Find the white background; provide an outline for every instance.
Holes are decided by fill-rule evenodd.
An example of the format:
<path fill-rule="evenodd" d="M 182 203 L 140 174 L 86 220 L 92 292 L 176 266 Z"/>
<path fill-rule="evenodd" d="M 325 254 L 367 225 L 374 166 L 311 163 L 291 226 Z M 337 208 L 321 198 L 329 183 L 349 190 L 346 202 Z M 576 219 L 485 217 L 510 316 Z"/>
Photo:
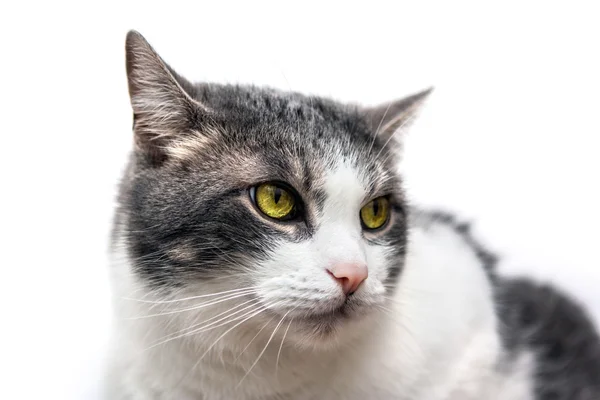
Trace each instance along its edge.
<path fill-rule="evenodd" d="M 171 1 L 154 6 L 148 2 L 76 2 L 3 3 L 0 9 L 0 78 L 1 268 L 0 399 L 92 399 L 98 389 L 101 362 L 110 322 L 106 250 L 115 189 L 132 137 L 124 64 L 124 40 L 127 29 L 139 29 L 170 64 L 190 79 L 263 84 L 371 104 L 395 98 L 434 84 L 437 88 L 421 118 L 407 137 L 405 169 L 411 196 L 421 203 L 452 209 L 471 221 L 488 244 L 503 256 L 502 271 L 555 282 L 589 306 L 596 319 L 600 320 L 599 204 L 600 98 L 600 14 L 594 3 L 556 2 L 444 2 L 380 3 L 273 2 L 269 4 L 196 1 L 184 6 Z"/>

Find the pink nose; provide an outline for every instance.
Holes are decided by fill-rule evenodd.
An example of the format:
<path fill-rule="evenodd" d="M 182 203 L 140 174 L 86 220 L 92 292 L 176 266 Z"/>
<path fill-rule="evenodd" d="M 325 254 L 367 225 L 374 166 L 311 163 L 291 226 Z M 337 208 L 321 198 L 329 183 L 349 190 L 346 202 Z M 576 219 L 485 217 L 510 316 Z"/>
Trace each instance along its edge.
<path fill-rule="evenodd" d="M 341 285 L 343 292 L 347 295 L 354 293 L 362 282 L 368 277 L 368 269 L 366 265 L 360 264 L 353 264 L 349 263 L 347 264 L 336 264 L 329 268 L 327 270 L 334 279 Z"/>

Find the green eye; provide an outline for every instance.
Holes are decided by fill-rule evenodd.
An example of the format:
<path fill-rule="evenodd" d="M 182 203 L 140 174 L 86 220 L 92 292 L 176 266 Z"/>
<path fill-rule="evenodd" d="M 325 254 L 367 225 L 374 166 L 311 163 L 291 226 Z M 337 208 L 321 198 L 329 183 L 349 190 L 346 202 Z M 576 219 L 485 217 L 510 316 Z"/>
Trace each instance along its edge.
<path fill-rule="evenodd" d="M 255 190 L 254 199 L 257 206 L 265 215 L 275 219 L 284 219 L 291 216 L 294 211 L 294 208 L 296 204 L 295 197 L 287 190 L 275 184 L 266 183 L 258 186 Z"/>
<path fill-rule="evenodd" d="M 363 225 L 368 229 L 377 229 L 383 226 L 387 221 L 389 217 L 389 200 L 384 197 L 380 197 L 373 200 L 364 206 L 360 211 L 360 215 Z"/>

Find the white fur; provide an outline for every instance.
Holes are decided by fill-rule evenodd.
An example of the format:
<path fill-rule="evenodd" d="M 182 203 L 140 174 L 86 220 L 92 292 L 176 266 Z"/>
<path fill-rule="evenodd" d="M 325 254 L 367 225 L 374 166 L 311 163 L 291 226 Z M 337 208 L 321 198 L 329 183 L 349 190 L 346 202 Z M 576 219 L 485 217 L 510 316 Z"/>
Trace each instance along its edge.
<path fill-rule="evenodd" d="M 406 263 L 393 298 L 387 298 L 383 282 L 387 275 L 382 248 L 368 244 L 362 235 L 359 217 L 359 209 L 367 200 L 361 176 L 347 164 L 342 163 L 328 172 L 325 182 L 327 198 L 322 214 L 318 215 L 319 227 L 313 239 L 297 243 L 281 243 L 273 258 L 266 263 L 238 276 L 188 287 L 169 297 L 148 291 L 131 272 L 131 265 L 120 249 L 114 253 L 115 286 L 118 319 L 113 362 L 110 370 L 107 399 L 404 399 L 450 400 L 489 399 L 501 400 L 531 399 L 531 358 L 525 353 L 506 373 L 497 367 L 502 354 L 497 334 L 490 285 L 481 266 L 472 251 L 454 231 L 443 225 L 433 225 L 427 229 L 415 227 L 410 233 Z M 369 269 L 369 276 L 352 298 L 365 313 L 339 326 L 329 335 L 312 332 L 291 319 L 301 318 L 310 311 L 330 312 L 346 300 L 338 285 L 324 270 L 328 265 L 337 262 L 365 262 Z M 196 334 L 176 333 L 208 318 L 214 323 L 218 315 L 237 305 L 240 316 L 251 313 L 235 322 Z M 211 297 L 169 303 L 165 301 L 232 290 L 236 288 L 253 287 L 252 296 L 241 294 L 236 298 L 207 306 Z M 269 305 L 270 311 L 257 314 L 222 337 L 223 333 L 258 309 L 258 300 Z M 174 313 L 201 304 L 202 308 Z"/>

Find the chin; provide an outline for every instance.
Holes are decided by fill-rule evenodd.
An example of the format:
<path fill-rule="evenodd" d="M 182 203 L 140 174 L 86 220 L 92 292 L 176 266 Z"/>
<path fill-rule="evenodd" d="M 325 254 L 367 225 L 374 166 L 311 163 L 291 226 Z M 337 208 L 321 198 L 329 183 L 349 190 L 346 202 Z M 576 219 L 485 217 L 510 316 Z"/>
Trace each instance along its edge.
<path fill-rule="evenodd" d="M 376 308 L 367 306 L 360 306 L 344 304 L 343 306 L 331 312 L 320 314 L 306 314 L 294 316 L 293 331 L 290 330 L 291 338 L 300 348 L 310 348 L 318 350 L 323 350 L 334 349 L 344 345 L 362 336 L 370 331 L 373 326 L 373 322 L 380 313 Z"/>

